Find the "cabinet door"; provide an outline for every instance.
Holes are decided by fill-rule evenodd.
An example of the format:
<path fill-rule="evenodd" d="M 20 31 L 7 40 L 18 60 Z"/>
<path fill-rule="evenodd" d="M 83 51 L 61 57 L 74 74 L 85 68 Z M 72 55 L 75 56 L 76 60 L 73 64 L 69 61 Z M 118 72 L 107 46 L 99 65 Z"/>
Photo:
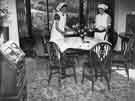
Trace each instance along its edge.
<path fill-rule="evenodd" d="M 133 33 L 135 33 L 135 15 L 127 15 L 126 18 L 126 32 Z"/>
<path fill-rule="evenodd" d="M 15 67 L 9 63 L 4 57 L 4 56 L 0 54 L 0 58 L 1 56 L 0 61 L 0 97 L 6 97 L 7 96 L 8 97 L 13 96 L 17 96 L 16 79 L 16 73 L 15 69 L 11 69 Z"/>

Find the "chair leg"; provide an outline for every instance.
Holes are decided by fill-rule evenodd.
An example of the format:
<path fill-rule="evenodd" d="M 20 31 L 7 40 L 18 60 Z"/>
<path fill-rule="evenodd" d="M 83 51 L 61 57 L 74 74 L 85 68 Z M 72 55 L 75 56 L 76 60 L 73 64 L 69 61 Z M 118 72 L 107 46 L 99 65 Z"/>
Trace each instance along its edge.
<path fill-rule="evenodd" d="M 110 67 L 109 72 L 109 80 L 111 80 L 112 70 Z"/>
<path fill-rule="evenodd" d="M 58 71 L 58 79 L 59 87 L 61 87 L 61 81 L 62 73 L 60 69 Z"/>
<path fill-rule="evenodd" d="M 110 80 L 108 78 L 108 84 L 107 82 L 108 88 L 109 91 L 111 89 L 110 84 Z"/>
<path fill-rule="evenodd" d="M 96 80 L 96 69 L 92 69 L 92 91 L 94 91 L 94 84 Z"/>
<path fill-rule="evenodd" d="M 77 83 L 76 71 L 76 69 L 74 65 L 73 67 L 73 71 L 75 83 Z"/>
<path fill-rule="evenodd" d="M 47 66 L 46 72 L 49 77 L 50 68 L 49 70 L 49 66 L 50 67 L 48 63 Z"/>
<path fill-rule="evenodd" d="M 61 79 L 64 79 L 66 76 L 66 71 L 64 67 L 61 69 Z"/>
<path fill-rule="evenodd" d="M 108 90 L 110 90 L 110 74 L 106 73 L 105 72 L 104 77 L 107 83 Z"/>
<path fill-rule="evenodd" d="M 112 89 L 110 87 L 110 81 L 111 80 L 107 79 L 107 84 L 108 90 Z"/>
<path fill-rule="evenodd" d="M 92 80 L 92 91 L 94 91 L 94 80 Z"/>
<path fill-rule="evenodd" d="M 96 81 L 98 78 L 98 71 L 95 67 L 95 75 L 94 73 L 95 76 Z"/>
<path fill-rule="evenodd" d="M 50 70 L 49 78 L 48 80 L 48 84 L 49 86 L 52 76 L 52 70 Z"/>
<path fill-rule="evenodd" d="M 81 84 L 82 83 L 83 85 L 84 81 L 84 77 L 85 73 L 84 75 L 85 71 L 85 67 L 83 67 L 82 76 Z"/>
<path fill-rule="evenodd" d="M 128 81 L 129 79 L 129 69 L 127 65 L 124 67 L 126 67 L 125 71 L 126 71 Z"/>
<path fill-rule="evenodd" d="M 79 64 L 79 57 L 77 56 L 74 58 L 75 64 Z"/>

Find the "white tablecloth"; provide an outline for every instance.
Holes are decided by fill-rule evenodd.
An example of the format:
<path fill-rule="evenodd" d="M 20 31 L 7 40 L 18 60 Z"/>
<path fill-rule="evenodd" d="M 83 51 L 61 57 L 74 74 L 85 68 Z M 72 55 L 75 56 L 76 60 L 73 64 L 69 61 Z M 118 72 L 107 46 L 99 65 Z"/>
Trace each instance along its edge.
<path fill-rule="evenodd" d="M 97 44 L 103 42 L 105 42 L 110 43 L 108 41 L 97 39 L 86 37 L 85 37 L 83 41 L 80 37 L 69 37 L 71 38 L 66 38 L 63 40 L 64 39 L 59 40 L 55 40 L 55 42 L 58 46 L 59 47 L 61 52 L 63 52 L 68 49 L 70 48 L 77 49 L 89 50 L 95 46 Z"/>

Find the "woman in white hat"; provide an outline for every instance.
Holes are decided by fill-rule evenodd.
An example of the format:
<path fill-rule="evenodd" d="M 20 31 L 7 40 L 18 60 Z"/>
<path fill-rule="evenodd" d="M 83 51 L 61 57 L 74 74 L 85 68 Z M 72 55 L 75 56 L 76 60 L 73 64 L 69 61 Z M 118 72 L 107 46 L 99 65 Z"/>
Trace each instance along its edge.
<path fill-rule="evenodd" d="M 57 42 L 57 40 L 63 40 L 64 39 L 64 35 L 65 35 L 70 31 L 71 32 L 72 31 L 73 33 L 73 30 L 72 30 L 66 25 L 67 13 L 66 14 L 67 8 L 67 4 L 64 2 L 61 3 L 60 2 L 56 8 L 56 11 L 54 16 L 54 20 L 52 28 L 51 33 L 50 41 Z"/>
<path fill-rule="evenodd" d="M 98 7 L 99 14 L 96 15 L 95 24 L 95 28 L 97 29 L 97 33 L 96 31 L 94 35 L 95 37 L 95 38 L 99 39 L 106 40 L 108 39 L 106 35 L 107 30 L 108 32 L 108 28 L 110 28 L 111 24 L 111 19 L 110 15 L 109 15 L 104 11 L 108 9 L 108 6 L 104 4 L 99 4 Z"/>

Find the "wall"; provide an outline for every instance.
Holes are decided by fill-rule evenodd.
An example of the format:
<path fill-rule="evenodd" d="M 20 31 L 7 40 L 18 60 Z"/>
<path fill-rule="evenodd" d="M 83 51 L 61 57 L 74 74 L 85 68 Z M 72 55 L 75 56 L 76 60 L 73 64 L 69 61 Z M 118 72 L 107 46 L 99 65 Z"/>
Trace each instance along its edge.
<path fill-rule="evenodd" d="M 8 25 L 9 23 L 9 40 L 15 41 L 19 46 L 19 41 L 18 28 L 17 19 L 16 6 L 16 0 L 8 0 L 8 9 L 10 13 L 9 16 L 8 21 L 9 19 Z"/>
<path fill-rule="evenodd" d="M 131 13 L 129 12 L 135 11 L 135 0 L 115 0 L 115 26 L 114 27 L 115 29 L 118 33 L 125 32 L 126 26 L 126 14 Z M 117 50 L 121 50 L 120 49 L 121 40 L 119 38 L 118 43 L 116 47 Z"/>
<path fill-rule="evenodd" d="M 118 33 L 123 32 L 125 32 L 126 20 L 126 14 L 132 11 L 135 11 L 135 0 L 115 0 L 115 29 Z M 18 43 L 19 45 L 19 38 L 18 31 L 17 22 L 16 7 L 16 0 L 8 0 L 8 6 L 10 14 L 9 19 L 9 39 L 14 41 Z M 121 41 L 119 38 L 116 48 L 117 49 L 119 50 L 120 49 L 120 45 Z"/>

